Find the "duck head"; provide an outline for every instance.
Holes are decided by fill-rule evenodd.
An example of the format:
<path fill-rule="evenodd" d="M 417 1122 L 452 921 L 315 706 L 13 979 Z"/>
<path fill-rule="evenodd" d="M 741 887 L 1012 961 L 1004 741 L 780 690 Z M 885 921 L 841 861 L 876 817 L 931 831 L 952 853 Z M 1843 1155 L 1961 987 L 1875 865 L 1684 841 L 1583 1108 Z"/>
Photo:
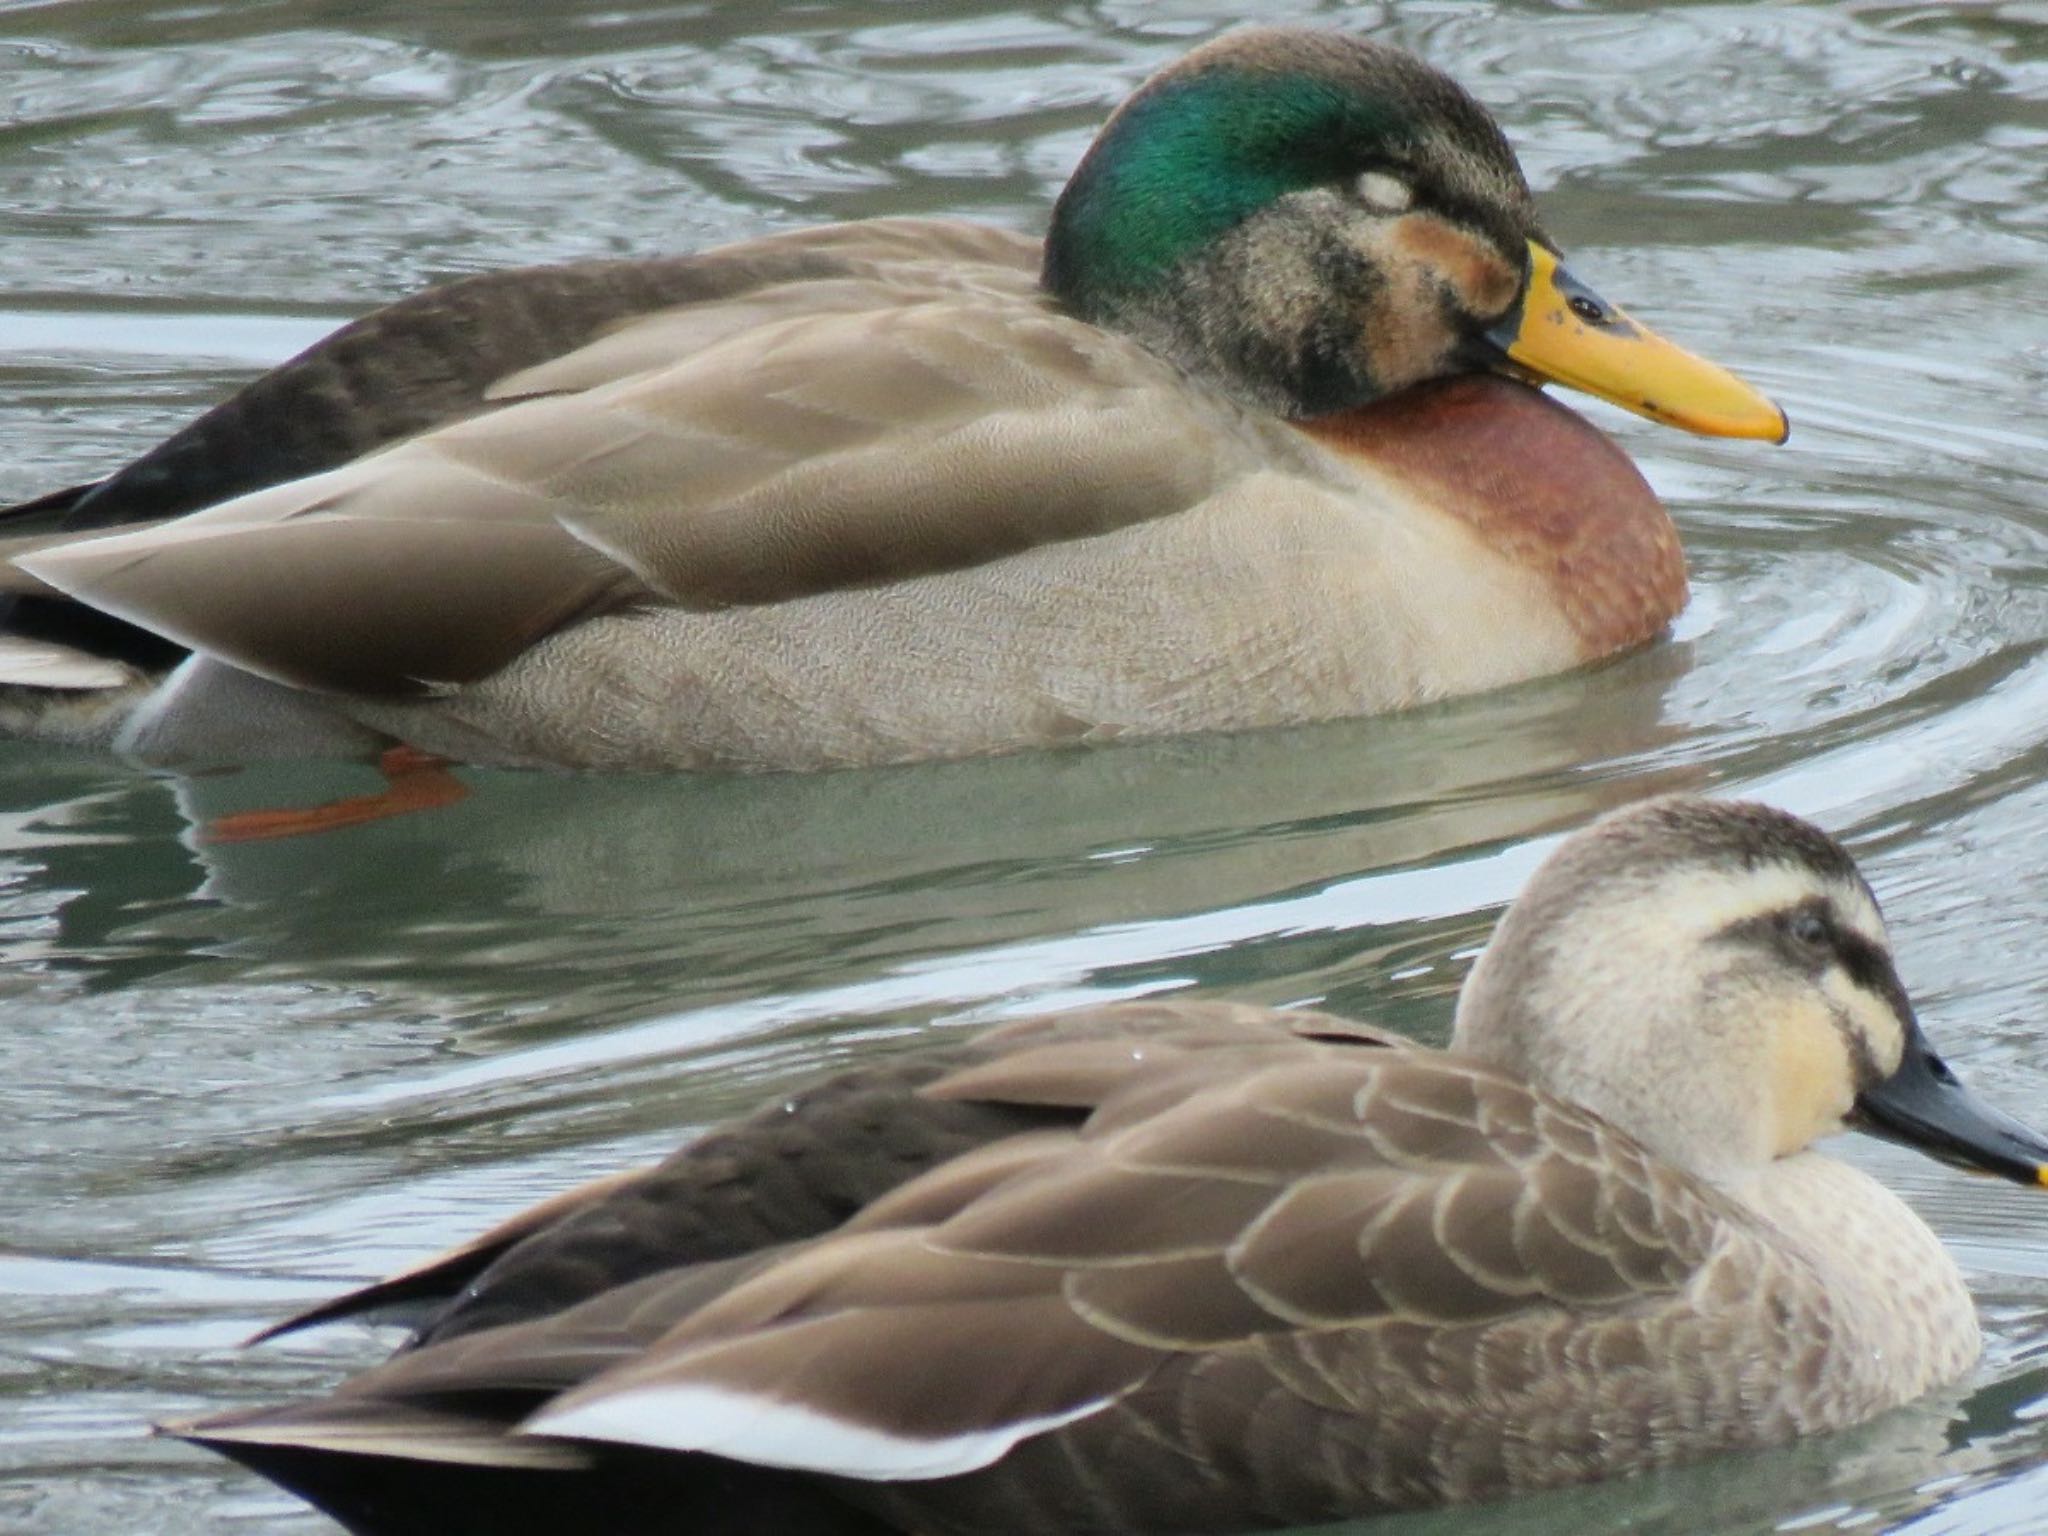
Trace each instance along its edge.
<path fill-rule="evenodd" d="M 1734 1183 L 1845 1128 L 1869 1131 L 1967 1168 L 2031 1184 L 2048 1184 L 2048 1141 L 1970 1094 L 1928 1043 L 1897 974 L 1879 905 L 1848 854 L 1821 830 L 1765 805 L 1674 799 L 1649 802 L 1609 816 L 1561 845 L 1539 870 L 1501 923 L 1461 994 L 1453 1047 L 1514 1068 L 1541 1086 L 1592 1108 L 1672 1162 L 1718 1182 Z"/>
<path fill-rule="evenodd" d="M 1488 369 L 1567 384 L 1659 421 L 1714 435 L 1784 439 L 1784 413 L 1731 374 L 1654 336 L 1572 277 L 1541 230 L 1527 183 L 1498 123 L 1449 78 L 1398 49 L 1341 33 L 1256 27 L 1226 34 L 1153 77 L 1107 122 L 1057 201 L 1047 239 L 1043 285 L 1077 315 L 1126 333 L 1247 402 L 1299 419 L 1351 408 L 1423 380 Z"/>

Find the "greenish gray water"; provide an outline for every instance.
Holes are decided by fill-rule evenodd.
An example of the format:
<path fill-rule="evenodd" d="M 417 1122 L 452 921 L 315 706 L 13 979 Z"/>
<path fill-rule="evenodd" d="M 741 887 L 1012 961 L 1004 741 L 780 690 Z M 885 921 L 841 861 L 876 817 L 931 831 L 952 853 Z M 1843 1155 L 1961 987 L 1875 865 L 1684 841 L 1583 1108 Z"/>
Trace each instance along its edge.
<path fill-rule="evenodd" d="M 1262 17 L 1323 17 L 1395 36 L 1460 76 L 1501 114 L 1576 265 L 1612 298 L 1780 394 L 1796 423 L 1787 449 L 1693 441 L 1587 405 L 1646 468 L 1685 528 L 1697 591 L 1671 642 L 1600 671 L 1389 721 L 872 773 L 743 782 L 468 774 L 475 793 L 453 809 L 297 843 L 193 851 L 193 817 L 368 788 L 362 769 L 324 764 L 183 781 L 35 748 L 0 751 L 0 1532 L 305 1532 L 324 1527 L 246 1476 L 144 1434 L 149 1420 L 318 1389 L 381 1348 L 351 1329 L 240 1354 L 233 1341 L 286 1308 L 409 1260 L 546 1192 L 639 1158 L 825 1064 L 1044 1005 L 1170 989 L 1325 1004 L 1439 1035 L 1469 955 L 1550 836 L 1604 807 L 1677 786 L 1766 796 L 1827 822 L 1867 858 L 1931 1030 L 1973 1080 L 2018 1112 L 2048 1120 L 2048 425 L 2048 6 L 1569 4 L 1270 5 Z M 774 228 L 883 213 L 944 211 L 1032 228 L 1097 121 L 1145 71 L 1244 12 L 1215 0 L 1048 5 L 563 3 L 549 7 L 277 0 L 216 4 L 0 4 L 0 498 L 96 476 L 352 312 L 434 279 L 516 263 L 686 248 Z M 1903 1189 L 1961 1254 L 1984 1306 L 1989 1351 L 1969 1385 L 1850 1437 L 1513 1506 L 1387 1522 L 1400 1535 L 1773 1529 L 2016 1536 L 2048 1527 L 2048 1205 L 1861 1142 L 1844 1150 Z"/>

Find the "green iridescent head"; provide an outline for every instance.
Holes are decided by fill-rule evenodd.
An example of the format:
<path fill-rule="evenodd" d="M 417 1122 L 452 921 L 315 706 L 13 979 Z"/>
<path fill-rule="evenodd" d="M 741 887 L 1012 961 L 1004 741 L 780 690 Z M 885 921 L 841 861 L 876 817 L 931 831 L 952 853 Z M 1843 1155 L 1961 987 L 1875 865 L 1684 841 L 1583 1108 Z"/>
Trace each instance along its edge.
<path fill-rule="evenodd" d="M 1338 412 L 1423 381 L 1481 369 L 1567 384 L 1659 421 L 1707 434 L 1784 440 L 1783 411 L 1729 373 L 1664 341 L 1597 296 L 1565 268 L 1539 226 L 1529 190 L 1503 133 L 1485 109 L 1447 77 L 1399 49 L 1340 33 L 1251 27 L 1223 36 L 1153 77 L 1106 124 L 1057 202 L 1046 244 L 1042 284 L 1072 315 L 1123 334 L 1247 405 L 1296 419 Z"/>
<path fill-rule="evenodd" d="M 1411 357 L 1413 338 L 1397 334 L 1386 358 L 1361 357 L 1353 343 L 1362 328 L 1386 330 L 1369 301 L 1424 301 L 1430 319 L 1462 334 L 1495 317 L 1512 299 L 1537 225 L 1528 189 L 1506 140 L 1486 110 L 1447 77 L 1398 49 L 1341 33 L 1252 27 L 1223 36 L 1153 77 L 1106 124 L 1055 205 L 1042 281 L 1073 313 L 1137 337 L 1227 387 L 1298 415 L 1336 408 L 1439 371 L 1456 338 L 1447 334 L 1426 360 Z M 1472 247 L 1420 253 L 1387 249 L 1395 218 L 1420 213 L 1441 221 Z M 1447 265 L 1458 292 L 1409 294 L 1388 267 L 1427 258 Z M 1304 304 L 1306 288 L 1330 302 Z"/>

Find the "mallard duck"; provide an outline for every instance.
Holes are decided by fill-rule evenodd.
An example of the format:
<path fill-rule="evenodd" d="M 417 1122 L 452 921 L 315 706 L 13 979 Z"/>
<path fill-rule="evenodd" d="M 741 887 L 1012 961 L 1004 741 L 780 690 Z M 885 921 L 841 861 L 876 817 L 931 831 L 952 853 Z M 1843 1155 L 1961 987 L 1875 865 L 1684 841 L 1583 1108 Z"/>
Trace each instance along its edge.
<path fill-rule="evenodd" d="M 341 329 L 109 478 L 14 508 L 0 584 L 16 601 L 0 650 L 0 717 L 14 728 L 170 761 L 414 748 L 458 761 L 610 769 L 806 769 L 985 753 L 1121 735 L 1263 726 L 1387 710 L 1567 669 L 1654 638 L 1685 599 L 1684 562 L 1669 518 L 1622 451 L 1528 382 L 1552 379 L 1700 433 L 1783 439 L 1783 413 L 1732 376 L 1659 340 L 1567 274 L 1499 126 L 1462 88 L 1401 50 L 1343 33 L 1253 27 L 1215 40 L 1154 77 L 1112 116 L 1057 201 L 1046 242 L 949 221 L 886 219 L 772 236 L 678 259 L 594 262 L 472 277 L 393 304 Z"/>
<path fill-rule="evenodd" d="M 362 1533 L 666 1532 L 1171 1533 L 1252 1531 L 1609 1477 L 1858 1423 L 1960 1377 L 1979 1354 L 1979 1325 L 1956 1267 L 1911 1209 L 1868 1175 L 1813 1149 L 1816 1139 L 1858 1128 L 2027 1185 L 2043 1183 L 2048 1141 L 1973 1099 L 1927 1042 L 1896 972 L 1877 903 L 1844 849 L 1810 824 L 1765 806 L 1672 799 L 1619 811 L 1561 844 L 1508 912 L 1463 986 L 1448 1051 L 1313 1011 L 1169 999 L 1044 1017 L 832 1081 L 696 1142 L 662 1164 L 559 1197 L 412 1272 L 316 1309 L 272 1331 L 409 1306 L 423 1315 L 406 1348 L 321 1399 L 211 1418 L 176 1430 L 293 1488 Z"/>

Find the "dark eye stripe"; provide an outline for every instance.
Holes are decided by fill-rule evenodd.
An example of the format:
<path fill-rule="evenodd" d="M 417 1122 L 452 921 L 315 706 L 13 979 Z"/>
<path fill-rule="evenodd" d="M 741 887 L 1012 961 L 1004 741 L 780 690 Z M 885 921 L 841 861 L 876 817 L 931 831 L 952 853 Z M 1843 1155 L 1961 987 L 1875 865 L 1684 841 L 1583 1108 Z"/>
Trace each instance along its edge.
<path fill-rule="evenodd" d="M 1885 1001 L 1904 1027 L 1913 1017 L 1910 1003 L 1886 949 L 1838 922 L 1825 899 L 1816 899 L 1728 924 L 1712 937 L 1716 941 L 1765 946 L 1775 950 L 1785 962 L 1818 978 L 1832 965 L 1840 965 L 1853 984 Z M 1837 1013 L 1832 1018 L 1850 1058 L 1858 1092 L 1875 1085 L 1886 1076 L 1866 1038 L 1847 1016 Z M 1820 918 L 1826 927 L 1829 941 L 1826 950 L 1818 953 L 1791 936 L 1791 919 L 1811 914 Z"/>
<path fill-rule="evenodd" d="M 1906 1011 L 1908 1003 L 1889 956 L 1882 948 L 1858 933 L 1838 930 L 1835 935 L 1835 949 L 1844 968 L 1855 983 L 1888 1000 L 1900 1013 Z"/>
<path fill-rule="evenodd" d="M 1840 934 L 1822 902 L 1812 901 L 1744 918 L 1726 925 L 1712 936 L 1712 941 L 1774 949 L 1787 964 L 1817 975 L 1839 952 Z M 1818 950 L 1800 943 L 1792 934 L 1792 919 L 1808 915 L 1819 916 L 1826 927 L 1829 941 L 1826 950 Z"/>
<path fill-rule="evenodd" d="M 1886 1075 L 1874 1056 L 1869 1041 L 1847 1016 L 1838 1012 L 1831 1012 L 1831 1019 L 1851 1060 L 1853 1086 L 1859 1094 L 1882 1082 Z"/>

